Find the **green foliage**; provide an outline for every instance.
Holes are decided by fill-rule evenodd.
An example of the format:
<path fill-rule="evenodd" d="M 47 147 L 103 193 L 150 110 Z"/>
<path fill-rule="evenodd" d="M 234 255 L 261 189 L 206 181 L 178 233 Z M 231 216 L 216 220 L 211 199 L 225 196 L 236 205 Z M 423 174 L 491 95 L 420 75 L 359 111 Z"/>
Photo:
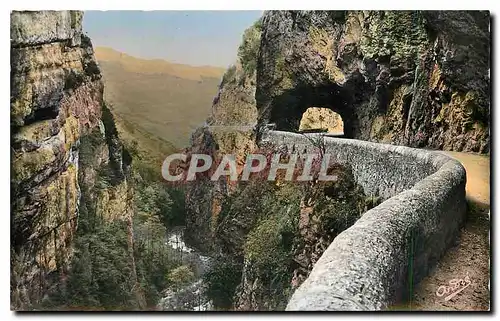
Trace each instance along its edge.
<path fill-rule="evenodd" d="M 172 203 L 168 194 L 163 186 L 157 183 L 153 183 L 149 184 L 145 184 L 142 188 L 137 189 L 136 198 L 136 202 L 138 210 L 148 213 L 155 216 L 160 214 L 164 210 L 169 208 Z"/>
<path fill-rule="evenodd" d="M 216 238 L 225 258 L 234 262 L 245 262 L 245 279 L 252 284 L 255 304 L 263 309 L 277 310 L 284 309 L 292 292 L 291 284 L 293 273 L 297 267 L 295 260 L 298 254 L 309 256 L 322 254 L 310 243 L 320 238 L 328 245 L 338 234 L 352 225 L 368 207 L 374 206 L 379 201 L 375 198 L 366 198 L 362 190 L 355 182 L 349 168 L 334 164 L 328 169 L 328 174 L 338 176 L 338 181 L 316 182 L 315 184 L 283 181 L 273 182 L 253 180 L 240 184 L 239 189 L 223 201 L 222 208 L 217 221 Z M 217 307 L 229 308 L 241 277 L 243 263 L 233 267 L 232 273 L 226 272 L 224 263 L 217 258 L 215 265 L 210 268 L 208 297 L 214 302 L 221 301 Z M 299 221 L 302 209 L 307 209 L 308 217 L 299 230 Z M 217 284 L 231 285 L 219 290 Z M 307 238 L 301 232 L 305 227 L 307 231 Z"/>
<path fill-rule="evenodd" d="M 245 257 L 258 267 L 264 270 L 277 268 L 289 259 L 293 238 L 296 231 L 296 217 L 280 216 L 281 212 L 266 219 L 261 220 L 257 226 L 249 234 L 246 242 L 244 246 L 245 250 Z"/>
<path fill-rule="evenodd" d="M 136 173 L 140 177 L 140 181 L 161 181 L 164 179 L 162 179 L 160 170 L 159 166 L 155 166 L 151 164 L 146 161 L 143 161 L 139 156 L 132 154 L 132 156 L 134 159 L 134 169 Z"/>
<path fill-rule="evenodd" d="M 44 304 L 44 308 L 107 310 L 127 310 L 139 308 L 138 293 L 142 292 L 149 307 L 156 305 L 163 290 L 172 284 L 164 278 L 173 269 L 180 265 L 178 255 L 169 247 L 165 245 L 166 228 L 164 222 L 174 222 L 172 208 L 178 209 L 183 208 L 183 192 L 174 192 L 176 202 L 182 201 L 181 205 L 174 206 L 166 186 L 154 176 L 146 177 L 152 181 L 131 179 L 127 182 L 134 187 L 135 212 L 133 225 L 134 248 L 130 246 L 130 232 L 126 222 L 121 220 L 106 222 L 96 215 L 96 190 L 113 188 L 111 187 L 124 177 L 116 176 L 117 170 L 108 164 L 95 168 L 99 154 L 99 148 L 106 148 L 105 140 L 99 130 L 95 129 L 91 134 L 81 138 L 80 165 L 82 171 L 97 170 L 95 186 L 90 186 L 83 175 L 79 179 L 81 190 L 77 234 L 74 245 L 75 252 L 66 282 L 62 282 Z M 107 120 L 106 133 L 112 132 L 114 127 L 108 132 L 109 122 L 114 120 L 109 117 L 102 117 Z M 108 137 L 108 143 L 117 143 L 117 137 Z M 135 277 L 133 267 L 134 261 L 138 284 L 134 284 Z M 174 214 L 183 217 L 183 212 Z"/>
<path fill-rule="evenodd" d="M 259 260 L 266 262 L 266 256 L 264 243 L 260 243 L 260 251 L 256 250 L 259 248 L 259 240 L 267 240 L 271 244 L 273 249 L 284 254 L 290 252 L 292 244 L 298 231 L 298 220 L 300 209 L 300 202 L 304 193 L 304 186 L 292 183 L 293 182 L 287 182 L 278 187 L 270 197 L 263 199 L 264 215 L 255 229 L 250 232 L 245 245 L 245 254 L 247 258 Z M 259 231 L 260 231 L 268 237 L 259 237 Z M 269 253 L 269 246 L 267 251 Z"/>
<path fill-rule="evenodd" d="M 262 19 L 259 19 L 249 28 L 244 32 L 243 36 L 242 43 L 238 49 L 238 56 L 242 66 L 245 74 L 249 76 L 253 74 L 257 67 L 257 62 L 259 54 L 260 46 L 260 41 L 262 30 Z"/>
<path fill-rule="evenodd" d="M 169 208 L 165 207 L 165 203 L 160 203 L 161 212 L 161 216 L 163 224 L 167 226 L 177 226 L 184 225 L 185 223 L 186 204 L 185 203 L 185 190 L 181 187 L 166 187 L 166 191 L 170 198 L 171 202 Z"/>
<path fill-rule="evenodd" d="M 98 170 L 97 174 L 97 178 L 96 187 L 99 189 L 106 189 L 110 187 L 118 185 L 119 183 L 123 181 L 123 176 L 112 167 L 108 164 L 103 166 Z"/>
<path fill-rule="evenodd" d="M 368 209 L 377 205 L 380 200 L 376 197 L 366 197 L 361 187 L 356 184 L 353 177 L 350 169 L 339 165 L 334 165 L 330 170 L 329 175 L 336 175 L 338 179 L 334 181 L 323 182 L 315 189 L 310 190 L 305 196 L 314 200 L 314 215 L 318 223 L 319 230 L 329 234 L 332 239 L 355 223 L 358 218 Z"/>
<path fill-rule="evenodd" d="M 290 292 L 290 285 L 293 269 L 292 265 L 293 255 L 293 244 L 299 240 L 296 238 L 298 231 L 295 212 L 295 218 L 291 217 L 280 217 L 281 212 L 275 216 L 262 220 L 258 225 L 248 236 L 245 245 L 245 259 L 251 267 L 251 274 L 254 279 L 258 279 L 261 285 L 261 293 L 265 298 L 266 304 L 274 309 L 279 309 L 279 307 L 288 301 L 288 295 Z"/>
<path fill-rule="evenodd" d="M 241 279 L 243 266 L 241 262 L 232 259 L 224 254 L 215 258 L 209 270 L 203 277 L 203 280 L 207 286 L 207 290 L 206 293 L 207 297 L 211 299 L 214 307 L 221 309 L 228 309 L 232 307 L 236 289 Z"/>
<path fill-rule="evenodd" d="M 182 265 L 170 271 L 166 277 L 168 282 L 170 282 L 175 288 L 179 288 L 189 283 L 190 282 L 194 281 L 195 277 L 195 276 L 190 267 L 186 265 Z"/>
<path fill-rule="evenodd" d="M 147 304 L 150 306 L 156 304 L 160 298 L 161 291 L 171 285 L 168 279 L 164 278 L 172 270 L 179 266 L 181 263 L 175 252 L 165 244 L 165 239 L 166 229 L 157 216 L 153 216 L 143 213 L 136 215 L 134 222 L 135 227 L 134 234 L 134 243 L 135 241 L 134 255 L 136 259 L 136 267 L 138 279 L 145 293 Z"/>
<path fill-rule="evenodd" d="M 221 88 L 226 84 L 232 83 L 235 80 L 236 76 L 236 66 L 232 65 L 226 70 L 226 71 L 223 76 L 222 79 L 221 83 L 219 87 Z"/>
<path fill-rule="evenodd" d="M 172 270 L 178 267 L 181 263 L 177 255 L 165 243 L 166 228 L 183 224 L 185 215 L 185 198 L 183 189 L 171 187 L 161 181 L 153 167 L 147 163 L 137 158 L 133 160 L 135 173 L 133 182 L 135 187 L 134 200 L 135 209 L 134 226 L 135 253 L 137 265 L 137 272 L 141 285 L 145 292 L 147 303 L 152 306 L 157 303 L 161 296 L 161 291 L 168 287 L 179 285 L 166 277 Z"/>
<path fill-rule="evenodd" d="M 133 271 L 127 242 L 127 227 L 125 222 L 115 221 L 97 226 L 92 233 L 78 234 L 75 241 L 75 251 L 65 286 L 61 286 L 51 298 L 44 303 L 46 308 L 63 306 L 64 309 L 109 309 L 120 310 L 137 308 L 137 304 L 134 299 L 135 295 L 132 275 Z"/>
<path fill-rule="evenodd" d="M 135 259 L 137 278 L 144 293 L 148 306 L 154 306 L 159 300 L 161 291 L 172 284 L 164 277 L 173 269 L 180 265 L 180 261 L 172 249 L 165 245 L 166 228 L 160 220 L 159 216 L 141 212 L 137 213 L 134 218 L 134 244 L 133 255 L 129 251 L 127 222 L 117 220 L 109 223 L 104 222 L 85 210 L 80 216 L 78 233 L 75 243 L 75 254 L 72 261 L 66 285 L 57 291 L 58 295 L 52 296 L 46 307 L 60 307 L 72 309 L 105 309 L 129 310 L 137 308 L 136 293 L 137 289 L 132 282 L 133 278 L 132 263 Z M 94 207 L 84 206 L 85 209 Z"/>
<path fill-rule="evenodd" d="M 284 183 L 275 192 L 273 196 L 264 200 L 265 215 L 250 232 L 247 237 L 244 247 L 245 260 L 252 266 L 251 270 L 254 279 L 259 279 L 262 293 L 268 305 L 274 309 L 281 309 L 288 299 L 293 269 L 293 261 L 294 249 L 301 240 L 298 227 L 298 221 L 300 210 L 300 201 L 303 195 L 303 186 L 291 183 Z"/>
<path fill-rule="evenodd" d="M 208 284 L 207 294 L 217 308 L 227 309 L 231 307 L 237 286 L 240 283 L 244 260 L 248 261 L 252 271 L 252 279 L 257 278 L 264 284 L 266 298 L 274 306 L 285 301 L 284 296 L 288 295 L 288 290 L 292 274 L 290 267 L 292 262 L 293 246 L 297 242 L 298 230 L 298 215 L 303 186 L 291 183 L 285 183 L 277 187 L 274 182 L 252 180 L 241 184 L 240 189 L 224 200 L 218 220 L 216 235 L 220 246 L 226 253 L 215 259 L 204 281 Z"/>
<path fill-rule="evenodd" d="M 81 165 L 85 166 L 89 166 L 93 164 L 97 152 L 99 147 L 103 146 L 104 142 L 104 138 L 98 127 L 97 127 L 92 130 L 92 132 L 87 135 L 82 136 L 80 140 L 79 153 L 79 161 Z"/>
<path fill-rule="evenodd" d="M 185 212 L 185 193 L 183 187 L 174 187 L 167 184 L 158 176 L 157 171 L 150 165 L 139 160 L 134 160 L 136 174 L 134 182 L 136 187 L 134 197 L 134 202 L 138 211 L 142 211 L 150 214 L 159 216 L 163 224 L 170 227 L 184 224 Z"/>
<path fill-rule="evenodd" d="M 261 184 L 255 181 L 250 181 L 246 182 L 242 182 L 239 187 L 235 192 L 224 199 L 219 217 L 218 228 L 224 231 L 224 224 L 229 223 L 243 213 L 247 214 L 244 216 L 254 219 L 258 219 L 265 210 L 263 207 L 263 202 L 255 200 L 261 200 L 265 197 L 271 197 L 274 192 L 274 189 L 272 185 L 267 183 Z"/>
<path fill-rule="evenodd" d="M 135 188 L 134 199 L 135 210 L 134 223 L 134 234 L 136 266 L 139 281 L 145 293 L 147 305 L 156 305 L 161 296 L 161 292 L 166 288 L 179 286 L 181 278 L 174 280 L 168 278 L 172 270 L 177 268 L 181 263 L 177 253 L 165 244 L 166 228 L 183 224 L 185 215 L 185 198 L 183 189 L 169 186 L 163 182 L 158 169 L 132 152 L 134 168 L 133 183 Z"/>
<path fill-rule="evenodd" d="M 181 274 L 182 268 L 171 274 L 181 263 L 177 253 L 170 247 L 165 245 L 166 227 L 184 221 L 184 193 L 182 189 L 171 188 L 161 181 L 159 170 L 152 167 L 151 163 L 141 161 L 136 143 L 130 154 L 122 149 L 114 119 L 110 109 L 103 103 L 102 110 L 102 120 L 105 130 L 104 136 L 98 126 L 80 139 L 79 165 L 82 175 L 78 176 L 81 193 L 78 217 L 78 224 L 73 247 L 74 251 L 69 271 L 60 271 L 64 281 L 56 285 L 45 299 L 40 309 L 128 310 L 141 308 L 144 297 L 148 306 L 156 306 L 164 288 L 185 282 L 192 275 L 188 273 Z M 110 222 L 97 215 L 96 207 L 101 190 L 109 190 L 127 178 L 129 187 L 133 186 L 135 211 L 132 228 L 129 221 L 118 219 Z M 134 159 L 134 175 L 122 175 Z M 104 148 L 109 148 L 109 162 L 103 162 L 101 158 L 106 155 L 102 152 Z M 165 278 L 172 274 L 172 279 Z"/>

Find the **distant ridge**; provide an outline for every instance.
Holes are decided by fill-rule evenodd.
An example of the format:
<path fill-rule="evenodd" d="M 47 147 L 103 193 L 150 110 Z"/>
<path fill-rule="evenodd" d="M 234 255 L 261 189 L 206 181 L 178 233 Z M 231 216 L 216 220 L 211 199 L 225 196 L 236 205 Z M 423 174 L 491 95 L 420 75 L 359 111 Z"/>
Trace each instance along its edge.
<path fill-rule="evenodd" d="M 95 55 L 101 69 L 105 85 L 104 96 L 114 114 L 126 122 L 130 140 L 135 140 L 145 146 L 158 146 L 166 144 L 157 144 L 158 140 L 170 142 L 176 147 L 181 148 L 189 145 L 189 139 L 193 131 L 204 123 L 211 111 L 213 99 L 217 94 L 219 83 L 224 70 L 220 68 L 208 66 L 200 67 L 172 63 L 159 59 L 149 60 L 131 56 L 110 48 L 96 47 Z M 169 148 L 154 148 L 161 154 Z"/>
<path fill-rule="evenodd" d="M 120 63 L 125 70 L 129 72 L 136 72 L 144 74 L 168 74 L 176 77 L 193 80 L 200 80 L 203 78 L 221 78 L 225 70 L 224 68 L 209 66 L 194 66 L 183 64 L 172 63 L 161 59 L 147 59 L 137 58 L 108 47 L 95 47 L 95 53 L 96 59 L 101 62 L 111 62 Z"/>

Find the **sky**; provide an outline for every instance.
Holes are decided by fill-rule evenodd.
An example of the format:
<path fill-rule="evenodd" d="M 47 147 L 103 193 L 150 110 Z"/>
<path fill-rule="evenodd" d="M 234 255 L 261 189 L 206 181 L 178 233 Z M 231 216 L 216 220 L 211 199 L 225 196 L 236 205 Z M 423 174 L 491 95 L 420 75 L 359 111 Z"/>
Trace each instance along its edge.
<path fill-rule="evenodd" d="M 151 59 L 164 59 L 171 62 L 187 64 L 198 66 L 203 65 L 226 67 L 235 62 L 238 48 L 244 30 L 250 26 L 262 15 L 263 11 L 86 11 L 83 20 L 83 30 L 91 39 L 94 46 L 106 46 L 136 57 Z"/>

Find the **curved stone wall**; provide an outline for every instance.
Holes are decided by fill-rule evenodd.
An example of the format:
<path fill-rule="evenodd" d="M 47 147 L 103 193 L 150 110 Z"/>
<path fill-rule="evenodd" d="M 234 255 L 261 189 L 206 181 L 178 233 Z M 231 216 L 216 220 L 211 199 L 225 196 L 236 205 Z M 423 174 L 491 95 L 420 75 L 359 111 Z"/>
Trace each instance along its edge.
<path fill-rule="evenodd" d="M 367 195 L 379 195 L 386 201 L 365 213 L 354 225 L 337 236 L 315 265 L 309 276 L 293 295 L 287 306 L 287 310 L 382 310 L 407 299 L 413 288 L 429 271 L 436 263 L 455 238 L 465 218 L 466 210 L 465 193 L 466 171 L 458 161 L 437 152 L 369 142 L 325 137 L 326 153 L 331 154 L 331 160 L 350 165 L 357 182 L 364 188 Z M 307 152 L 313 148 L 312 140 L 315 135 L 306 136 L 287 132 L 270 131 L 262 138 L 276 145 L 283 145 L 299 153 Z"/>

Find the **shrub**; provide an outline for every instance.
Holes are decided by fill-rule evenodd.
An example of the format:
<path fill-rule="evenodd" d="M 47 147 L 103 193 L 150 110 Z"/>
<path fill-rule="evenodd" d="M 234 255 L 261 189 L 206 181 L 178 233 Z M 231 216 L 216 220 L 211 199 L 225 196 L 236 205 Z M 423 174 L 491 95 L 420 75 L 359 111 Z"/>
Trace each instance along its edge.
<path fill-rule="evenodd" d="M 234 81 L 236 76 L 236 66 L 232 65 L 227 69 L 222 78 L 219 88 L 221 88 L 225 85 L 230 83 Z"/>
<path fill-rule="evenodd" d="M 243 268 L 242 264 L 236 260 L 234 260 L 227 256 L 219 256 L 214 259 L 211 267 L 203 277 L 203 279 L 207 286 L 206 294 L 216 308 L 223 309 L 230 309 L 232 306 L 235 293 L 237 287 L 240 282 Z"/>
<path fill-rule="evenodd" d="M 168 273 L 166 277 L 168 282 L 173 285 L 174 288 L 179 288 L 191 282 L 195 279 L 195 276 L 193 272 L 190 268 L 190 267 L 186 265 L 182 265 L 172 270 Z"/>
<path fill-rule="evenodd" d="M 143 290 L 144 289 L 146 301 L 149 306 L 155 306 L 160 298 L 163 290 L 169 287 L 169 281 L 165 276 L 169 274 L 171 270 L 176 268 L 181 264 L 180 260 L 176 254 L 172 249 L 165 245 L 165 227 L 157 220 L 149 220 L 145 223 L 136 223 L 136 232 L 134 236 L 135 241 L 134 254 L 136 261 L 137 276 Z"/>
<path fill-rule="evenodd" d="M 131 281 L 132 268 L 130 262 L 130 256 L 128 252 L 127 235 L 127 228 L 125 222 L 116 221 L 111 223 L 99 225 L 93 232 L 82 235 L 78 235 L 75 241 L 75 251 L 65 288 L 60 289 L 61 295 L 57 297 L 52 297 L 51 305 L 62 305 L 66 308 L 79 308 L 84 307 L 88 309 L 132 309 L 136 308 L 134 285 Z"/>
<path fill-rule="evenodd" d="M 262 29 L 262 19 L 259 19 L 249 28 L 244 32 L 242 42 L 238 49 L 238 56 L 241 64 L 243 68 L 244 72 L 247 76 L 251 76 L 255 71 L 257 67 L 257 63 L 260 49 L 260 41 Z"/>

